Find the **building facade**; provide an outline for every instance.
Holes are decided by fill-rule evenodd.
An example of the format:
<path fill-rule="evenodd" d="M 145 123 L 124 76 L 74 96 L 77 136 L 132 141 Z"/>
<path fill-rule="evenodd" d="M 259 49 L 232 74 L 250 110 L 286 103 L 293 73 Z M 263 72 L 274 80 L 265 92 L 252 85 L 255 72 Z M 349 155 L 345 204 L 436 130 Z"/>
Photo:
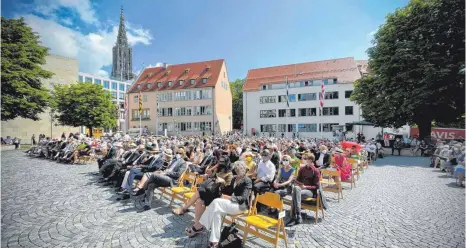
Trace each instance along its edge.
<path fill-rule="evenodd" d="M 223 134 L 231 130 L 232 112 L 232 99 L 225 60 L 213 60 L 201 62 L 173 65 L 162 64 L 152 68 L 145 68 L 131 88 L 128 93 L 129 99 L 129 128 L 146 127 L 150 133 L 161 135 L 165 134 L 165 129 L 168 135 L 198 135 Z M 139 98 L 142 98 L 142 114 L 139 110 Z"/>
<path fill-rule="evenodd" d="M 113 103 L 120 108 L 120 115 L 117 122 L 117 130 L 121 130 L 123 132 L 127 132 L 127 123 L 125 119 L 125 101 L 126 93 L 130 88 L 132 84 L 132 80 L 125 81 L 121 81 L 104 77 L 99 76 L 86 73 L 79 72 L 78 77 L 78 82 L 89 82 L 95 84 L 102 85 L 104 89 L 110 91 L 112 95 L 113 99 Z M 83 132 L 85 130 L 80 130 Z"/>
<path fill-rule="evenodd" d="M 337 59 L 249 70 L 243 89 L 243 132 L 247 135 L 257 134 L 266 136 L 273 135 L 277 137 L 283 134 L 287 137 L 292 137 L 293 133 L 302 137 L 317 137 L 332 138 L 334 128 L 342 129 L 346 124 L 361 120 L 361 112 L 359 107 L 353 102 L 349 98 L 354 87 L 353 83 L 362 76 L 354 57 Z M 325 90 L 324 105 L 321 111 L 319 96 L 323 81 Z M 288 82 L 288 91 L 285 83 Z M 287 104 L 287 92 L 289 107 Z"/>
<path fill-rule="evenodd" d="M 118 78 L 122 81 L 130 80 L 134 78 L 134 74 L 132 72 L 132 48 L 129 46 L 124 21 L 123 8 L 121 8 L 119 29 L 118 31 L 117 40 L 115 45 L 112 50 L 113 54 L 112 72 L 111 76 L 114 78 Z"/>
<path fill-rule="evenodd" d="M 51 118 L 50 111 L 47 111 L 39 115 L 40 120 L 36 121 L 28 119 L 18 118 L 7 121 L 2 121 L 1 130 L 3 137 L 11 136 L 11 138 L 17 137 L 21 139 L 21 144 L 31 144 L 31 138 L 34 133 L 37 142 L 39 134 L 44 134 L 48 137 L 59 138 L 64 131 L 68 137 L 68 133 L 72 132 L 74 133 L 79 132 L 79 128 L 59 125 L 56 121 Z M 53 86 L 57 84 L 64 85 L 75 83 L 78 75 L 78 61 L 75 59 L 54 55 L 50 55 L 46 57 L 46 63 L 40 67 L 55 74 L 49 79 L 42 79 L 41 81 L 44 86 L 51 90 L 53 89 Z"/>

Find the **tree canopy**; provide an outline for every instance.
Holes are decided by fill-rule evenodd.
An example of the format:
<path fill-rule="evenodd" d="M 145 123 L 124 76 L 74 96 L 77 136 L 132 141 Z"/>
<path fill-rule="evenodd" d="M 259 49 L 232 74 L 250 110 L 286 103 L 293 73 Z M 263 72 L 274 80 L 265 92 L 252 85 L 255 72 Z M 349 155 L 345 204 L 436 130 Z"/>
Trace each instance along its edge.
<path fill-rule="evenodd" d="M 230 82 L 230 88 L 232 95 L 233 118 L 233 128 L 236 129 L 241 129 L 241 126 L 243 122 L 243 88 L 244 80 L 240 79 L 238 79 L 233 82 Z"/>
<path fill-rule="evenodd" d="M 84 126 L 90 129 L 90 133 L 92 137 L 92 128 L 112 128 L 116 127 L 117 112 L 117 107 L 112 102 L 112 97 L 109 91 L 104 90 L 102 86 L 90 83 L 75 83 L 77 84 L 65 85 L 56 85 L 52 94 L 54 99 L 52 105 L 56 114 L 55 119 L 62 125 L 74 126 L 75 127 Z"/>
<path fill-rule="evenodd" d="M 39 114 L 44 112 L 49 103 L 50 97 L 49 90 L 41 84 L 41 79 L 51 78 L 53 73 L 42 69 L 40 65 L 45 64 L 48 53 L 48 48 L 40 45 L 39 36 L 30 27 L 25 24 L 24 19 L 7 19 L 2 17 L 1 20 L 1 81 L 2 85 L 1 96 L 1 120 L 6 121 L 20 117 L 35 120 L 39 120 Z"/>
<path fill-rule="evenodd" d="M 465 8 L 465 1 L 427 0 L 412 0 L 406 7 L 399 9 L 387 16 L 385 24 L 381 25 L 372 42 L 374 46 L 368 49 L 369 65 L 372 75 L 364 77 L 357 81 L 351 99 L 360 104 L 363 116 L 367 121 L 375 123 L 380 126 L 388 126 L 399 127 L 408 123 L 419 125 L 420 138 L 430 137 L 432 121 L 444 123 L 457 122 L 464 118 L 465 101 L 464 88 L 465 44 L 464 36 Z"/>

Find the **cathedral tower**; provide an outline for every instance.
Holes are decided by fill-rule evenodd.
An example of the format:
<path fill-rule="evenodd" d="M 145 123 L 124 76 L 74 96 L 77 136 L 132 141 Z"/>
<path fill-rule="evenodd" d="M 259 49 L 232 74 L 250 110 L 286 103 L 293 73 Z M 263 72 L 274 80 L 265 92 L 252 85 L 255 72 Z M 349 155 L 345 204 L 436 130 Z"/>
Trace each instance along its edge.
<path fill-rule="evenodd" d="M 121 7 L 120 21 L 117 39 L 115 46 L 113 48 L 113 60 L 112 73 L 112 77 L 116 79 L 120 79 L 124 81 L 129 80 L 134 78 L 134 74 L 132 72 L 132 48 L 129 46 L 125 28 L 123 11 L 123 7 Z"/>

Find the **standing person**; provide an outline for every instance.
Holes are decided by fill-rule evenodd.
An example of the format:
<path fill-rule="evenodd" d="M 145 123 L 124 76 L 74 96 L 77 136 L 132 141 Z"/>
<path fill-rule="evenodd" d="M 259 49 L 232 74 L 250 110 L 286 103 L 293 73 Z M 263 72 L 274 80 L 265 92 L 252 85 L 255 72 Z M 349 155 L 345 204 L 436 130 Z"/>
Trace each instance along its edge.
<path fill-rule="evenodd" d="M 64 131 L 61 136 L 62 139 L 66 139 L 66 135 Z"/>
<path fill-rule="evenodd" d="M 16 136 L 13 141 L 13 142 L 15 146 L 15 150 L 17 150 L 19 147 L 19 143 L 20 143 L 18 138 Z"/>
<path fill-rule="evenodd" d="M 305 153 L 303 156 L 303 162 L 305 166 L 301 167 L 298 174 L 295 184 L 292 189 L 292 214 L 291 218 L 287 224 L 287 226 L 297 225 L 302 223 L 301 210 L 301 204 L 302 200 L 310 197 L 315 198 L 317 194 L 319 188 L 320 178 L 320 172 L 315 166 L 314 162 L 316 157 L 310 153 Z"/>
<path fill-rule="evenodd" d="M 31 140 L 32 145 L 36 145 L 35 134 L 33 134 Z"/>
<path fill-rule="evenodd" d="M 384 141 L 384 147 L 389 147 L 390 145 L 389 138 L 390 140 L 390 135 L 387 133 L 385 133 L 383 137 Z"/>

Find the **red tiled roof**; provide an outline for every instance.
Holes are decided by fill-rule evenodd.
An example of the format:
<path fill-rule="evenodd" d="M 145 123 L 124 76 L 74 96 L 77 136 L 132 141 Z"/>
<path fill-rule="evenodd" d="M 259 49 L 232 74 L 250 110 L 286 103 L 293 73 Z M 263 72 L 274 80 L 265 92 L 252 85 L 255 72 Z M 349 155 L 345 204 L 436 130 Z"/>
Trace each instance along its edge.
<path fill-rule="evenodd" d="M 343 58 L 312 62 L 271 67 L 255 69 L 249 70 L 243 87 L 243 91 L 252 91 L 259 90 L 261 85 L 265 84 L 284 83 L 286 75 L 289 82 L 308 80 L 312 80 L 333 78 L 337 78 L 338 83 L 352 83 L 361 77 L 361 76 L 356 63 L 353 57 L 349 57 L 347 58 Z"/>
<path fill-rule="evenodd" d="M 224 61 L 223 59 L 182 64 L 170 65 L 165 68 L 161 67 L 145 68 L 137 80 L 127 93 L 136 93 L 140 91 L 144 92 L 153 91 L 172 90 L 193 88 L 214 87 L 219 77 Z M 208 78 L 207 83 L 203 84 L 202 81 L 203 78 Z M 191 85 L 190 80 L 195 79 L 195 84 Z M 179 83 L 180 80 L 184 80 L 184 84 L 180 86 Z M 159 82 L 163 83 L 161 87 L 156 87 Z M 168 82 L 172 81 L 172 86 L 168 86 Z M 190 70 L 186 74 L 185 72 L 186 68 Z M 146 86 L 151 83 L 150 88 Z M 142 86 L 138 90 L 138 85 Z M 169 75 L 165 75 L 167 71 Z M 209 68 L 207 72 L 206 68 Z"/>
<path fill-rule="evenodd" d="M 361 74 L 361 75 L 365 73 L 369 73 L 368 66 L 368 60 L 356 60 L 356 63 Z"/>

